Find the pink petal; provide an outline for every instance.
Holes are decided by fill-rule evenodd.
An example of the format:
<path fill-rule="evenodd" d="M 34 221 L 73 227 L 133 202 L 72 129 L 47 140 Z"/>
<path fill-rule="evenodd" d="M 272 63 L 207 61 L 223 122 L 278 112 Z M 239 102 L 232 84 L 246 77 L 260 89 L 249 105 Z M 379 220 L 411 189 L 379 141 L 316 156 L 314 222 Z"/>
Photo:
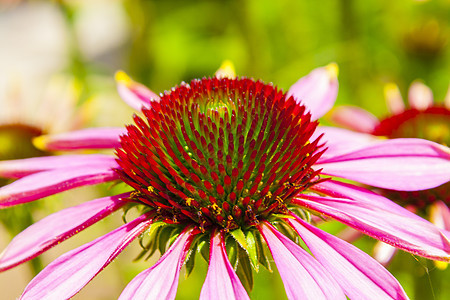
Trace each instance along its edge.
<path fill-rule="evenodd" d="M 405 105 L 399 89 L 397 85 L 392 83 L 388 83 L 387 85 L 386 83 L 384 90 L 387 107 L 392 114 L 399 114 L 403 112 L 405 108 Z"/>
<path fill-rule="evenodd" d="M 383 188 L 396 190 L 411 191 L 433 188 L 449 181 L 450 179 L 450 150 L 446 147 L 433 142 L 419 139 L 393 139 L 391 140 L 385 140 L 350 153 L 326 158 L 314 166 L 318 168 L 323 168 L 322 174 L 335 176 L 344 178 L 370 185 Z"/>
<path fill-rule="evenodd" d="M 354 151 L 374 144 L 382 140 L 381 139 L 370 134 L 360 133 L 341 128 L 324 126 L 318 126 L 310 139 L 312 142 L 318 138 L 322 135 L 321 142 L 325 142 L 325 146 L 327 149 L 323 155 L 319 158 L 318 163 L 328 158 L 340 155 Z"/>
<path fill-rule="evenodd" d="M 280 233 L 268 223 L 264 223 L 259 229 L 261 233 L 264 237 L 271 252 L 282 279 L 289 299 L 346 299 L 342 290 L 336 282 L 322 265 L 311 256 L 303 249 Z"/>
<path fill-rule="evenodd" d="M 322 116 L 332 108 L 336 99 L 338 91 L 337 68 L 337 64 L 330 64 L 327 66 L 315 69 L 305 76 L 299 79 L 295 84 L 291 86 L 287 94 L 288 97 L 293 96 L 298 103 L 302 103 L 311 112 L 312 120 L 316 120 Z"/>
<path fill-rule="evenodd" d="M 47 170 L 78 167 L 84 166 L 103 165 L 115 166 L 115 157 L 108 155 L 92 154 L 90 155 L 63 155 L 59 156 L 37 157 L 24 159 L 0 161 L 0 176 L 11 178 L 20 178 L 35 173 Z"/>
<path fill-rule="evenodd" d="M 374 128 L 378 125 L 379 121 L 376 117 L 367 111 L 361 108 L 352 106 L 341 106 L 334 109 L 331 119 L 336 123 L 340 125 L 356 131 L 365 133 L 369 133 L 373 132 Z"/>
<path fill-rule="evenodd" d="M 90 128 L 81 130 L 58 134 L 40 136 L 34 139 L 34 144 L 40 149 L 51 151 L 59 151 L 83 149 L 107 149 L 120 147 L 119 136 L 126 133 L 126 128 Z"/>
<path fill-rule="evenodd" d="M 178 285 L 179 273 L 193 238 L 192 230 L 189 229 L 180 234 L 180 235 L 167 251 L 158 261 L 155 265 L 137 275 L 125 288 L 119 298 L 120 300 L 127 299 L 175 299 Z"/>
<path fill-rule="evenodd" d="M 249 299 L 246 291 L 232 267 L 228 259 L 224 242 L 224 238 L 222 234 L 218 233 L 213 233 L 211 237 L 210 248 L 210 259 L 208 271 L 205 282 L 202 288 L 200 296 L 201 300 L 213 299 L 218 300 L 245 299 Z"/>
<path fill-rule="evenodd" d="M 146 214 L 91 242 L 69 252 L 59 257 L 51 263 L 34 278 L 25 289 L 20 299 L 67 299 L 73 296 L 90 281 L 122 252 L 125 247 L 148 228 L 152 222 L 148 214 Z"/>
<path fill-rule="evenodd" d="M 441 230 L 432 224 L 389 200 L 368 190 L 352 185 L 329 180 L 315 185 L 310 189 L 332 197 L 326 197 L 307 195 L 299 195 L 292 203 L 320 212 L 377 239 L 401 249 L 427 258 L 445 261 L 450 261 L 450 243 Z"/>
<path fill-rule="evenodd" d="M 298 218 L 288 221 L 291 225 L 298 233 L 304 241 L 312 253 L 323 266 L 333 274 L 333 278 L 337 281 L 350 299 L 408 299 L 400 284 L 385 268 L 368 255 L 354 246 L 309 224 Z"/>
<path fill-rule="evenodd" d="M 50 248 L 106 217 L 123 206 L 127 202 L 119 200 L 128 195 L 126 194 L 116 196 L 101 198 L 73 207 L 62 210 L 49 216 L 30 226 L 15 237 L 4 251 L 0 255 L 0 271 L 4 271 L 33 258 L 39 255 Z"/>
<path fill-rule="evenodd" d="M 152 101 L 159 101 L 160 97 L 143 85 L 134 81 L 127 75 L 124 72 L 120 71 L 116 73 L 117 89 L 119 94 L 124 101 L 131 107 L 139 111 L 144 107 L 149 107 Z"/>
<path fill-rule="evenodd" d="M 421 82 L 420 81 L 416 81 L 411 84 L 411 85 L 408 92 L 408 99 L 411 106 L 411 107 L 415 108 L 419 110 L 424 110 L 426 109 L 433 104 L 433 94 L 430 88 Z"/>
<path fill-rule="evenodd" d="M 388 244 L 378 241 L 375 246 L 374 248 L 373 257 L 380 263 L 385 266 L 387 266 L 390 262 L 396 253 L 397 253 L 398 249 Z"/>
<path fill-rule="evenodd" d="M 0 208 L 3 208 L 32 201 L 71 189 L 82 186 L 95 184 L 114 180 L 119 178 L 116 172 L 109 166 L 90 166 L 86 167 L 76 167 L 68 169 L 57 169 L 35 173 L 17 180 L 10 184 L 0 188 Z M 115 169 L 119 166 L 116 164 Z"/>

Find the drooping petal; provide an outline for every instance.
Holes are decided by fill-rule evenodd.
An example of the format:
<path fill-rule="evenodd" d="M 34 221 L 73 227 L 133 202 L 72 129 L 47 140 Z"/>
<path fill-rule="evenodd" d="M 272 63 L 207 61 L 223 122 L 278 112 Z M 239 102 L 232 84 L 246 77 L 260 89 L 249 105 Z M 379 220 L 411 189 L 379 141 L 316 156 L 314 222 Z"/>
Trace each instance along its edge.
<path fill-rule="evenodd" d="M 180 235 L 163 256 L 158 261 L 155 265 L 137 275 L 125 288 L 119 298 L 120 300 L 129 299 L 165 299 L 167 300 L 175 298 L 178 285 L 179 273 L 182 266 L 192 240 L 193 235 L 193 231 L 190 229 L 183 231 Z"/>
<path fill-rule="evenodd" d="M 392 114 L 399 114 L 403 112 L 405 108 L 405 104 L 402 97 L 399 89 L 397 85 L 393 83 L 389 83 L 385 85 L 384 90 L 385 97 L 387 106 L 389 110 Z"/>
<path fill-rule="evenodd" d="M 427 221 L 387 199 L 381 196 L 363 188 L 344 183 L 329 180 L 315 185 L 310 189 L 331 196 L 327 197 L 308 195 L 300 195 L 291 202 L 318 212 L 335 219 L 364 233 L 377 239 L 401 249 L 427 258 L 445 261 L 450 261 L 450 242 L 446 233 Z"/>
<path fill-rule="evenodd" d="M 420 81 L 416 81 L 411 84 L 411 85 L 408 92 L 408 99 L 411 106 L 411 107 L 415 108 L 419 110 L 424 110 L 426 109 L 433 104 L 433 94 L 431 89 Z"/>
<path fill-rule="evenodd" d="M 50 264 L 36 276 L 32 280 L 25 289 L 20 299 L 68 299 L 77 293 L 102 270 L 120 254 L 125 247 L 149 227 L 152 222 L 150 215 L 146 214 L 91 242 L 69 252 L 59 257 Z"/>
<path fill-rule="evenodd" d="M 115 159 L 112 155 L 91 154 L 89 155 L 65 155 L 57 156 L 37 157 L 24 159 L 0 161 L 0 177 L 16 178 L 20 178 L 35 173 L 47 170 L 88 166 L 116 166 Z"/>
<path fill-rule="evenodd" d="M 0 208 L 3 208 L 40 199 L 52 195 L 71 189 L 82 186 L 95 184 L 114 180 L 119 178 L 116 172 L 110 166 L 106 167 L 102 166 L 90 166 L 86 167 L 80 167 L 57 169 L 35 173 L 17 180 L 10 184 L 0 188 Z M 115 168 L 119 167 L 116 164 Z"/>
<path fill-rule="evenodd" d="M 352 180 L 377 187 L 395 190 L 412 191 L 433 188 L 449 181 L 450 179 L 450 149 L 446 147 L 430 141 L 418 139 L 393 139 L 383 141 L 349 153 L 328 158 L 321 160 L 320 164 L 316 164 L 315 167 L 323 169 L 322 174 L 340 177 Z"/>
<path fill-rule="evenodd" d="M 118 71 L 115 76 L 117 84 L 117 89 L 119 94 L 124 101 L 131 107 L 139 111 L 144 107 L 149 107 L 152 101 L 159 101 L 160 97 L 143 85 L 134 81 L 125 73 L 121 71 Z"/>
<path fill-rule="evenodd" d="M 120 146 L 119 136 L 126 133 L 125 128 L 90 128 L 81 130 L 57 134 L 40 136 L 34 139 L 33 142 L 37 148 L 49 151 L 60 151 L 84 149 L 111 149 Z"/>
<path fill-rule="evenodd" d="M 68 208 L 51 215 L 30 226 L 15 237 L 7 247 L 0 255 L 0 271 L 4 271 L 33 258 L 77 233 L 106 217 L 123 206 L 127 202 L 119 200 L 128 194 L 102 198 L 83 203 L 77 206 Z"/>
<path fill-rule="evenodd" d="M 223 235 L 219 233 L 213 233 L 211 238 L 210 247 L 210 261 L 207 275 L 201 291 L 200 300 L 216 299 L 215 300 L 249 299 L 246 291 L 230 263 L 227 256 Z"/>
<path fill-rule="evenodd" d="M 311 256 L 303 249 L 283 235 L 270 225 L 265 222 L 259 229 L 267 243 L 278 269 L 284 284 L 288 299 L 346 299 L 342 290 L 336 282 L 322 265 Z"/>
<path fill-rule="evenodd" d="M 354 246 L 305 222 L 298 218 L 288 221 L 304 241 L 315 257 L 322 265 L 334 275 L 333 277 L 340 285 L 350 299 L 408 299 L 403 289 L 397 280 L 381 265 L 368 255 Z"/>
<path fill-rule="evenodd" d="M 382 140 L 381 139 L 370 134 L 360 133 L 341 128 L 324 126 L 318 126 L 310 139 L 312 142 L 318 138 L 322 135 L 320 142 L 325 142 L 326 150 L 319 159 L 317 163 L 319 163 L 324 160 L 328 158 L 340 155 L 354 151 L 374 144 Z"/>
<path fill-rule="evenodd" d="M 293 96 L 298 103 L 302 103 L 311 112 L 312 120 L 316 120 L 322 116 L 332 108 L 336 99 L 338 91 L 338 81 L 337 79 L 338 67 L 334 62 L 324 67 L 318 68 L 312 71 L 307 75 L 299 79 L 295 84 L 291 86 L 287 94 L 288 97 Z"/>
<path fill-rule="evenodd" d="M 398 249 L 388 244 L 379 241 L 375 244 L 373 252 L 373 257 L 380 263 L 385 266 L 387 266 L 397 252 Z"/>
<path fill-rule="evenodd" d="M 373 132 L 374 128 L 379 124 L 379 120 L 373 115 L 367 111 L 361 108 L 353 106 L 341 106 L 334 109 L 331 119 L 336 123 L 347 128 L 360 132 L 367 133 Z"/>

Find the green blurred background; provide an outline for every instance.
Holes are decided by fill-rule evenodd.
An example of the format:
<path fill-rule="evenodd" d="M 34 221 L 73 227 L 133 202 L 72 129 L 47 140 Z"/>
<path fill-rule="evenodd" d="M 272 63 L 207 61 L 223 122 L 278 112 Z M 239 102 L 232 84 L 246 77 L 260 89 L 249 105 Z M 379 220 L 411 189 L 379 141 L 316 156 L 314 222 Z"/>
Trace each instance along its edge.
<path fill-rule="evenodd" d="M 92 102 L 90 126 L 119 125 L 129 121 L 132 110 L 121 103 L 115 91 L 113 77 L 115 70 L 122 69 L 132 77 L 159 93 L 181 82 L 204 76 L 212 76 L 224 60 L 229 59 L 235 64 L 237 74 L 271 82 L 286 90 L 298 79 L 315 68 L 335 61 L 339 66 L 340 88 L 337 103 L 359 105 L 379 116 L 387 114 L 382 87 L 389 82 L 397 83 L 404 96 L 412 80 L 421 79 L 432 88 L 436 101 L 443 101 L 450 82 L 450 0 L 415 1 L 409 0 L 324 0 L 320 1 L 266 0 L 183 1 L 179 0 L 141 1 L 135 0 L 26 1 L 2 0 L 0 4 L 0 84 L 0 88 L 8 91 L 13 83 L 32 101 L 38 101 L 53 76 L 63 76 L 75 82 L 75 93 L 80 103 Z M 437 270 L 433 264 L 404 253 L 395 258 L 390 268 L 412 299 L 450 299 L 450 271 Z M 150 266 L 149 262 L 132 263 L 130 259 L 139 251 L 137 243 L 120 258 L 75 298 L 80 299 L 108 299 L 116 297 L 128 281 L 145 267 Z M 285 297 L 283 286 L 276 271 L 272 274 L 262 271 L 254 277 L 256 281 L 252 299 L 279 299 Z M 191 278 L 181 280 L 177 299 L 194 299 L 198 297 L 206 272 L 206 265 L 199 263 Z M 71 247 L 81 244 L 120 224 L 120 215 L 84 232 Z M 17 281 L 18 287 L 10 295 L 18 295 L 31 277 L 24 268 L 22 273 L 0 273 L 0 281 Z M 357 245 L 369 252 L 374 243 L 369 238 L 358 241 Z M 68 249 L 62 249 L 43 257 L 44 263 Z M 106 187 L 102 190 L 79 192 L 82 199 L 88 192 L 94 195 L 105 193 Z M 343 228 L 336 224 L 325 224 L 328 231 L 335 232 Z M 60 205 L 46 201 L 47 209 L 60 209 Z M 2 246 L 11 238 L 2 232 Z"/>

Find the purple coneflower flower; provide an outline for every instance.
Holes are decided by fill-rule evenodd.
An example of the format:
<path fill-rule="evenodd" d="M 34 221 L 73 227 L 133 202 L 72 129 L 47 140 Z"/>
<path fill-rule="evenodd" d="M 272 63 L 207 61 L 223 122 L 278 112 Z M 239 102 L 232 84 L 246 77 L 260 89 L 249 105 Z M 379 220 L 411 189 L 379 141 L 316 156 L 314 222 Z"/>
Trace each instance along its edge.
<path fill-rule="evenodd" d="M 111 181 L 124 182 L 129 188 L 129 193 L 93 200 L 48 216 L 16 236 L 0 257 L 0 270 L 6 270 L 32 258 L 123 207 L 134 206 L 142 213 L 136 219 L 93 241 L 63 255 L 51 263 L 28 284 L 21 299 L 68 298 L 74 295 L 115 258 L 134 239 L 140 237 L 144 248 L 143 255 L 150 255 L 157 249 L 164 253 L 157 263 L 134 278 L 123 291 L 119 299 L 171 299 L 175 297 L 181 267 L 185 264 L 188 273 L 192 270 L 196 252 L 201 252 L 209 262 L 209 269 L 200 295 L 201 299 L 248 299 L 247 290 L 252 286 L 252 268 L 258 270 L 260 265 L 269 268 L 269 250 L 277 266 L 290 299 L 407 298 L 400 284 L 383 266 L 355 247 L 309 224 L 310 213 L 331 217 L 399 248 L 424 257 L 445 261 L 450 260 L 450 234 L 381 196 L 363 188 L 335 180 L 344 178 L 384 188 L 407 190 L 432 188 L 449 180 L 450 151 L 441 145 L 418 139 L 390 140 L 352 150 L 356 145 L 343 145 L 329 133 L 328 150 L 320 140 L 325 128 L 317 127 L 317 119 L 331 107 L 337 93 L 336 65 L 315 70 L 295 84 L 286 94 L 269 84 L 244 78 L 217 77 L 184 83 L 159 96 L 118 72 L 118 89 L 124 100 L 142 112 L 134 117 L 134 124 L 121 128 L 96 128 L 39 138 L 38 143 L 47 149 L 70 150 L 101 148 L 114 148 L 116 155 L 78 154 L 3 162 L 0 166 L 1 175 L 21 178 L 0 190 L 0 206 L 5 207 L 24 203 L 77 187 Z M 311 253 L 298 244 L 301 238 Z"/>
<path fill-rule="evenodd" d="M 344 106 L 336 108 L 332 116 L 333 120 L 337 123 L 358 132 L 367 133 L 366 137 L 359 135 L 368 141 L 377 141 L 369 136 L 386 137 L 390 139 L 403 138 L 422 138 L 445 145 L 450 145 L 450 88 L 443 104 L 434 103 L 432 90 L 420 81 L 416 81 L 411 84 L 408 94 L 409 107 L 406 107 L 399 90 L 395 84 L 388 84 L 385 88 L 386 100 L 390 115 L 382 119 L 378 119 L 370 113 L 358 107 Z M 399 191 L 388 189 L 373 188 L 379 193 L 393 200 L 401 205 L 423 217 L 427 217 L 440 228 L 450 231 L 450 183 L 448 182 L 442 185 L 429 189 L 417 191 Z M 381 242 L 376 244 L 374 255 L 382 264 L 388 264 L 397 249 Z"/>

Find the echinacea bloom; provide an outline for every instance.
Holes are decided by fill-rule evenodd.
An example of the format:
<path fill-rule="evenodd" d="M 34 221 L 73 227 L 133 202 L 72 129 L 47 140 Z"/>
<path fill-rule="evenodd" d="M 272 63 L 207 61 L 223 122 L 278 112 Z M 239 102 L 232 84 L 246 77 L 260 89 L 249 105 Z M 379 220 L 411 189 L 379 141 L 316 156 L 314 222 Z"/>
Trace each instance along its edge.
<path fill-rule="evenodd" d="M 406 107 L 399 90 L 395 84 L 388 84 L 385 88 L 386 100 L 390 115 L 382 119 L 378 119 L 369 112 L 357 107 L 343 106 L 336 108 L 331 118 L 338 124 L 358 132 L 367 134 L 377 137 L 386 137 L 390 139 L 403 138 L 423 138 L 446 146 L 450 145 L 450 87 L 443 104 L 435 103 L 431 89 L 420 81 L 416 81 L 411 84 L 408 94 L 409 107 Z M 428 217 L 430 221 L 445 230 L 450 230 L 450 181 L 442 185 L 429 189 L 418 191 L 398 191 L 374 186 L 374 190 L 423 217 Z M 384 264 L 389 263 L 397 249 L 383 243 L 378 243 L 375 248 L 374 256 Z M 369 136 L 365 139 L 373 141 Z"/>
<path fill-rule="evenodd" d="M 133 206 L 140 212 L 140 216 L 113 231 L 58 258 L 37 275 L 24 290 L 21 299 L 70 298 L 112 261 L 134 239 L 139 237 L 144 248 L 142 255 L 151 255 L 157 249 L 164 253 L 155 265 L 136 276 L 125 288 L 119 299 L 175 299 L 181 266 L 185 265 L 188 275 L 192 270 L 197 251 L 210 262 L 200 299 L 248 299 L 247 290 L 251 290 L 253 269 L 258 270 L 260 265 L 270 269 L 269 251 L 277 265 L 289 299 L 374 299 L 382 298 L 407 299 L 406 295 L 399 283 L 384 267 L 354 246 L 309 224 L 310 212 L 334 218 L 373 237 L 415 254 L 443 261 L 450 260 L 450 234 L 383 197 L 363 188 L 336 180 L 344 178 L 382 187 L 403 190 L 428 189 L 448 181 L 450 151 L 441 145 L 418 139 L 389 140 L 345 152 L 337 137 L 330 133 L 327 148 L 319 141 L 326 128 L 317 127 L 317 119 L 333 104 L 337 93 L 336 65 L 315 69 L 300 80 L 285 94 L 272 85 L 246 78 L 216 77 L 183 83 L 158 97 L 144 86 L 133 81 L 121 72 L 117 74 L 119 92 L 125 101 L 141 112 L 134 116 L 134 124 L 121 128 L 95 128 L 39 138 L 39 143 L 49 149 L 67 150 L 115 148 L 115 155 L 93 154 L 76 154 L 1 162 L 0 174 L 20 179 L 0 189 L 0 206 L 5 207 L 26 203 L 76 187 L 104 182 L 122 182 L 129 187 L 129 192 L 86 202 L 51 215 L 31 226 L 15 237 L 0 257 L 0 270 L 7 270 L 36 256 L 121 208 Z M 303 240 L 310 252 L 299 245 L 299 239 Z M 319 101 L 322 105 L 308 106 Z"/>

